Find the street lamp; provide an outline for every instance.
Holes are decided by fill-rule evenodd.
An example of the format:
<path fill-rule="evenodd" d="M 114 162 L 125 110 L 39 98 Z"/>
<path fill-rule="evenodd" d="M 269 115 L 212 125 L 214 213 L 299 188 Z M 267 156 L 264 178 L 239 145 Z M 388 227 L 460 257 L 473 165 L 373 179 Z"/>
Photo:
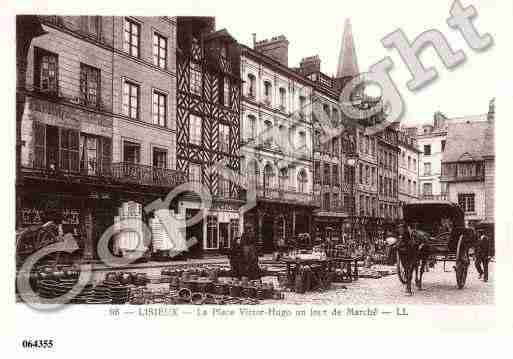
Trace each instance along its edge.
<path fill-rule="evenodd" d="M 352 202 L 351 205 L 350 222 L 351 220 L 351 229 L 350 231 L 352 240 L 354 241 L 355 235 L 355 218 L 356 204 L 355 183 L 356 179 L 355 172 L 356 165 L 358 156 L 353 152 L 348 154 L 346 161 L 347 166 L 351 167 L 351 185 L 350 189 Z"/>

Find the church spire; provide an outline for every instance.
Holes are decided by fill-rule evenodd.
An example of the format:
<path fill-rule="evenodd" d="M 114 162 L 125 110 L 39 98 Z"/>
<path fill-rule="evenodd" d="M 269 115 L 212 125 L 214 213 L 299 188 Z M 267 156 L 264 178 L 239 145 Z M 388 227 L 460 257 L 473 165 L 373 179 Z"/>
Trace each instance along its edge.
<path fill-rule="evenodd" d="M 346 19 L 339 58 L 338 66 L 337 71 L 337 78 L 349 77 L 353 77 L 358 75 L 359 71 L 357 63 L 357 60 L 351 26 L 350 19 Z"/>

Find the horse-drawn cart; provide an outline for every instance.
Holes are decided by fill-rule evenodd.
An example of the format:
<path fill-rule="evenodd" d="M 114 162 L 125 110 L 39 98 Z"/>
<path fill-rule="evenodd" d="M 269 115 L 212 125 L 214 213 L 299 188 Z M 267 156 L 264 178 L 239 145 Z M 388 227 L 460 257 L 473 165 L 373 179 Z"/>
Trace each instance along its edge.
<path fill-rule="evenodd" d="M 413 271 L 415 271 L 415 283 L 418 289 L 422 289 L 422 277 L 427 265 L 441 258 L 454 258 L 455 262 L 454 266 L 456 277 L 457 286 L 460 290 L 464 287 L 470 262 L 469 255 L 469 248 L 473 245 L 475 238 L 474 230 L 464 227 L 464 214 L 460 207 L 452 202 L 441 200 L 420 200 L 403 205 L 403 214 L 405 222 L 403 234 L 389 241 L 396 251 L 397 259 L 397 269 L 399 280 L 406 285 L 407 292 L 412 294 L 411 285 Z"/>

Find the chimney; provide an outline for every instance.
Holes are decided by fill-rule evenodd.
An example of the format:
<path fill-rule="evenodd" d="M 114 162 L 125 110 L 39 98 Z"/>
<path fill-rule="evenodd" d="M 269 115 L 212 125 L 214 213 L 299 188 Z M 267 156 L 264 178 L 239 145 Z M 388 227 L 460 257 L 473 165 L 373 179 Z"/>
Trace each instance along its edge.
<path fill-rule="evenodd" d="M 311 74 L 316 72 L 320 72 L 320 67 L 321 61 L 318 55 L 307 57 L 306 57 L 301 60 L 300 65 L 300 72 L 305 76 L 307 76 Z"/>
<path fill-rule="evenodd" d="M 282 35 L 269 39 L 267 39 L 256 42 L 255 43 L 254 49 L 259 52 L 265 55 L 270 57 L 279 62 L 283 65 L 288 67 L 288 48 L 289 42 L 284 35 Z"/>
<path fill-rule="evenodd" d="M 487 116 L 487 120 L 490 121 L 494 121 L 495 115 L 495 98 L 492 98 L 489 102 L 489 108 Z"/>
<path fill-rule="evenodd" d="M 253 49 L 255 49 L 256 43 L 256 33 L 252 33 L 253 45 Z"/>

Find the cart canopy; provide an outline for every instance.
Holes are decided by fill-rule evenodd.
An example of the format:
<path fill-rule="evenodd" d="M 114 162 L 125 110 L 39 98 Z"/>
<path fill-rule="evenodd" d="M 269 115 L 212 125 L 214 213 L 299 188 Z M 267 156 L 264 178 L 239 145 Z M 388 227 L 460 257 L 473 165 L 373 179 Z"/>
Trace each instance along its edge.
<path fill-rule="evenodd" d="M 440 222 L 443 219 L 449 219 L 455 227 L 464 227 L 464 213 L 458 205 L 449 201 L 435 200 L 421 200 L 409 203 L 408 203 L 403 206 L 403 212 L 404 220 L 408 223 L 420 223 L 424 228 Z"/>

